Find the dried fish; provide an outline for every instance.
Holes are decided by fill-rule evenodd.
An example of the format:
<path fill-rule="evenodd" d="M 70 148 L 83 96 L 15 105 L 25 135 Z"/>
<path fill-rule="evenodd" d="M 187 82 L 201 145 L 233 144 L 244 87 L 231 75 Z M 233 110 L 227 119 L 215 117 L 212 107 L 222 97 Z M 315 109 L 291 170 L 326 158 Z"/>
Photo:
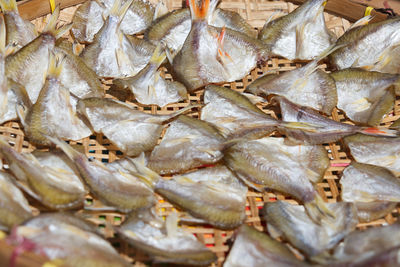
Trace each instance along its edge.
<path fill-rule="evenodd" d="M 32 107 L 25 111 L 20 111 L 20 117 L 26 134 L 31 142 L 41 145 L 50 145 L 51 143 L 43 134 L 70 140 L 79 140 L 89 136 L 92 132 L 86 124 L 78 117 L 74 103 L 77 101 L 70 93 L 67 88 L 62 85 L 60 76 L 63 66 L 63 59 L 58 55 L 51 54 L 46 81 L 38 97 L 36 102 Z"/>
<path fill-rule="evenodd" d="M 267 137 L 261 139 L 250 141 L 241 141 L 227 148 L 224 152 L 224 160 L 227 166 L 241 179 L 249 186 L 259 191 L 273 189 L 290 195 L 303 202 L 308 212 L 314 220 L 318 221 L 321 214 L 332 214 L 316 191 L 312 184 L 320 181 L 329 165 L 329 159 L 326 150 L 321 146 L 288 146 L 284 144 L 284 138 L 279 138 Z"/>
<path fill-rule="evenodd" d="M 37 100 L 39 93 L 45 82 L 47 70 L 49 65 L 50 53 L 54 48 L 56 40 L 60 37 L 67 31 L 68 31 L 71 25 L 65 25 L 56 30 L 57 21 L 60 11 L 58 6 L 51 16 L 44 30 L 38 37 L 15 53 L 6 58 L 5 72 L 7 77 L 19 83 L 25 87 L 30 99 L 33 103 Z"/>
<path fill-rule="evenodd" d="M 187 99 L 187 95 L 186 88 L 181 83 L 164 79 L 161 75 L 161 71 L 158 69 L 165 59 L 166 55 L 162 50 L 160 46 L 157 46 L 149 62 L 138 74 L 133 77 L 115 80 L 112 82 L 116 85 L 122 88 L 129 88 L 135 96 L 138 102 L 148 105 L 153 104 L 163 107 L 165 105 Z"/>
<path fill-rule="evenodd" d="M 163 123 L 195 106 L 189 106 L 169 115 L 154 115 L 142 112 L 123 102 L 107 98 L 87 98 L 79 101 L 77 107 L 80 113 L 84 115 L 90 122 L 95 132 L 102 133 L 123 152 L 130 156 L 136 156 L 143 152 L 151 151 L 157 143 L 163 129 Z"/>
<path fill-rule="evenodd" d="M 400 22 L 400 18 L 394 18 L 353 28 L 346 32 L 337 40 L 337 45 L 347 44 L 345 46 L 332 53 L 330 56 L 330 62 L 336 66 L 339 69 L 360 67 L 368 70 L 389 73 L 400 73 L 400 56 L 399 58 L 400 32 L 399 28 Z"/>
<path fill-rule="evenodd" d="M 53 143 L 57 144 L 74 163 L 80 175 L 92 193 L 101 201 L 105 204 L 115 208 L 117 210 L 123 212 L 129 212 L 141 208 L 146 208 L 152 206 L 154 203 L 153 191 L 135 177 L 121 169 L 115 167 L 107 168 L 107 166 L 96 160 L 90 161 L 84 154 L 79 152 L 66 143 L 58 139 L 48 137 Z"/>
<path fill-rule="evenodd" d="M 32 221 L 28 221 L 23 225 L 17 227 L 14 234 L 8 238 L 9 242 L 16 243 L 17 246 L 23 246 L 27 239 L 31 245 L 30 248 L 34 253 L 43 254 L 51 260 L 56 260 L 68 266 L 83 266 L 114 267 L 126 267 L 130 266 L 128 262 L 124 260 L 112 246 L 110 243 L 95 233 L 89 232 L 76 225 L 77 218 L 74 219 L 75 223 L 71 223 L 71 220 L 64 220 L 64 216 L 54 216 L 49 220 L 40 219 L 40 223 L 37 223 L 38 218 L 33 218 Z"/>
<path fill-rule="evenodd" d="M 213 85 L 207 85 L 204 96 L 204 103 L 207 105 L 201 109 L 201 119 L 215 125 L 225 137 L 240 137 L 244 136 L 249 137 L 261 137 L 267 135 L 276 129 L 279 124 L 279 122 L 259 109 L 245 96 L 231 89 Z"/>
<path fill-rule="evenodd" d="M 146 210 L 138 213 L 131 214 L 125 222 L 118 229 L 119 234 L 129 242 L 132 246 L 145 252 L 151 256 L 156 262 L 197 265 L 209 265 L 217 260 L 217 256 L 195 238 L 193 234 L 189 233 L 178 227 L 178 218 L 176 213 L 173 213 L 168 216 L 165 222 L 151 210 Z"/>
<path fill-rule="evenodd" d="M 16 176 L 23 190 L 46 206 L 52 209 L 62 210 L 76 208 L 82 206 L 85 198 L 86 192 L 81 181 L 70 166 L 65 161 L 66 159 L 50 152 L 47 155 L 39 154 L 38 158 L 33 154 L 26 153 L 22 154 L 17 152 L 2 138 L 0 138 L 0 157 L 5 159 L 8 163 L 10 171 Z M 40 158 L 47 158 L 47 160 L 43 160 Z"/>
<path fill-rule="evenodd" d="M 161 174 L 167 174 L 176 173 L 209 164 L 213 164 L 222 159 L 223 155 L 221 151 L 223 148 L 225 140 L 215 127 L 203 121 L 182 115 L 171 123 L 159 145 L 156 146 L 152 152 L 149 159 L 149 168 Z"/>
<path fill-rule="evenodd" d="M 338 102 L 337 106 L 345 112 L 347 117 L 354 121 L 371 125 L 378 125 L 381 121 L 383 116 L 392 110 L 395 100 L 395 93 L 393 85 L 397 85 L 399 83 L 400 75 L 388 74 L 377 72 L 368 71 L 361 69 L 345 69 L 343 70 L 331 73 L 331 75 L 335 81 L 338 94 Z"/>
<path fill-rule="evenodd" d="M 73 25 L 71 32 L 75 39 L 76 40 L 81 43 L 90 43 L 94 41 L 94 36 L 102 27 L 104 23 L 104 19 L 100 14 L 104 16 L 112 10 L 113 0 L 93 0 L 84 2 L 75 12 L 73 19 L 72 18 Z M 134 0 L 121 22 L 121 30 L 124 34 L 129 35 L 140 33 L 149 27 L 153 20 L 154 12 L 154 8 L 148 1 L 142 0 Z M 126 1 L 122 1 L 122 3 L 126 3 Z"/>
<path fill-rule="evenodd" d="M 256 66 L 257 62 L 267 60 L 269 53 L 268 48 L 260 41 L 250 37 L 245 34 L 226 28 L 218 28 L 208 25 L 208 19 L 214 11 L 218 0 L 203 0 L 200 7 L 196 5 L 196 0 L 191 0 L 190 3 L 192 22 L 192 26 L 189 34 L 182 48 L 173 60 L 173 67 L 178 79 L 183 82 L 189 92 L 191 92 L 205 85 L 212 83 L 231 82 L 243 78 L 252 69 Z"/>
<path fill-rule="evenodd" d="M 29 21 L 23 19 L 19 14 L 17 5 L 16 0 L 1 0 L 0 3 L 1 10 L 2 10 L 5 22 L 7 34 L 6 35 L 6 45 L 17 44 L 15 45 L 19 47 L 23 47 L 36 38 L 38 34 L 36 30 L 34 25 Z"/>
<path fill-rule="evenodd" d="M 116 0 L 114 3 L 106 20 L 99 32 L 95 34 L 93 43 L 87 45 L 81 55 L 86 64 L 94 70 L 99 76 L 106 77 L 121 78 L 135 75 L 139 70 L 143 68 L 143 62 L 135 63 L 135 56 L 137 53 L 135 48 L 129 39 L 121 30 L 121 22 L 134 0 L 127 0 L 123 6 L 121 6 L 121 0 Z"/>
<path fill-rule="evenodd" d="M 318 112 L 310 108 L 294 104 L 284 97 L 274 96 L 271 101 L 279 103 L 283 120 L 289 123 L 292 122 L 304 123 L 308 125 L 309 129 L 304 127 L 295 129 L 297 128 L 280 127 L 279 131 L 285 134 L 288 138 L 287 142 L 294 144 L 320 144 L 334 142 L 343 137 L 358 133 L 362 133 L 363 135 L 387 136 L 392 137 L 398 136 L 398 131 L 388 129 L 384 127 L 362 127 L 344 123 L 337 122 L 322 115 Z"/>
<path fill-rule="evenodd" d="M 297 248 L 311 258 L 323 254 L 328 250 L 332 248 L 349 233 L 355 229 L 358 223 L 356 209 L 352 203 L 345 203 L 343 202 L 326 204 L 335 216 L 334 222 L 327 221 L 323 218 L 319 224 L 316 224 L 307 214 L 303 206 L 295 205 L 281 201 L 269 202 L 264 204 L 265 219 L 268 224 L 268 231 L 275 237 L 282 236 Z"/>
<path fill-rule="evenodd" d="M 328 114 L 330 114 L 337 103 L 337 93 L 334 79 L 329 74 L 318 68 L 318 61 L 332 50 L 330 50 L 317 59 L 300 68 L 278 74 L 267 74 L 257 79 L 249 85 L 247 87 L 245 91 L 258 95 L 262 95 L 267 96 L 273 94 L 283 96 L 289 99 L 293 102 L 300 105 L 310 107 Z"/>
<path fill-rule="evenodd" d="M 349 148 L 350 152 L 353 157 L 357 162 L 362 163 L 380 166 L 388 169 L 396 174 L 400 174 L 400 169 L 399 165 L 400 159 L 399 151 L 400 147 L 400 138 L 391 138 L 368 136 L 357 134 L 359 135 L 355 135 L 347 137 L 344 140 L 346 144 Z"/>
<path fill-rule="evenodd" d="M 354 203 L 357 209 L 357 213 L 359 222 L 363 223 L 367 222 L 371 222 L 379 219 L 385 216 L 390 213 L 396 208 L 397 204 L 397 202 L 382 201 L 376 201 L 372 202 L 356 202 Z"/>
<path fill-rule="evenodd" d="M 30 207 L 28 202 L 21 191 L 14 184 L 15 178 L 11 175 L 3 171 L 0 171 L 0 228 L 3 230 L 8 230 L 15 226 L 32 217 L 32 211 Z"/>
<path fill-rule="evenodd" d="M 24 222 L 23 225 L 28 227 L 39 228 L 45 227 L 49 225 L 56 224 L 64 224 L 73 226 L 78 228 L 84 231 L 89 232 L 100 235 L 97 225 L 80 217 L 78 213 L 68 212 L 45 212 L 47 213 L 42 213 Z"/>
<path fill-rule="evenodd" d="M 55 53 L 63 55 L 63 66 L 59 77 L 61 82 L 63 86 L 69 90 L 71 94 L 79 98 L 98 97 L 104 97 L 104 90 L 99 78 L 95 72 L 86 65 L 82 59 L 74 54 L 72 50 L 72 44 L 68 41 L 64 39 L 59 39 L 56 44 Z"/>
<path fill-rule="evenodd" d="M 191 18 L 190 11 L 187 7 L 183 9 L 175 10 L 156 20 L 145 32 L 145 38 L 154 44 L 163 43 L 169 50 L 172 56 L 176 55 L 181 49 L 190 31 L 192 23 Z M 217 27 L 225 27 L 245 34 L 251 37 L 256 37 L 256 32 L 238 13 L 218 8 L 217 7 L 207 19 L 208 24 Z"/>
<path fill-rule="evenodd" d="M 220 165 L 201 169 L 180 175 L 174 175 L 171 180 L 166 180 L 157 174 L 145 167 L 143 163 L 137 162 L 136 167 L 146 183 L 150 185 L 156 192 L 173 204 L 186 211 L 192 216 L 205 222 L 215 227 L 223 229 L 232 229 L 236 228 L 242 224 L 246 217 L 245 211 L 247 187 L 241 183 L 238 179 L 227 167 Z"/>
<path fill-rule="evenodd" d="M 285 267 L 299 266 L 300 267 L 307 266 L 309 265 L 301 261 L 290 251 L 288 247 L 264 234 L 247 225 L 242 225 L 236 233 L 235 237 L 235 241 L 223 266 L 226 267 L 245 267 L 249 266 L 258 267 L 268 266 Z"/>
<path fill-rule="evenodd" d="M 335 249 L 334 258 L 339 262 L 353 262 L 354 266 L 356 262 L 361 262 L 367 259 L 378 255 L 387 250 L 400 246 L 399 242 L 400 224 L 396 222 L 395 224 L 386 226 L 369 228 L 363 231 L 359 230 L 350 233 L 339 246 Z M 373 266 L 371 265 L 360 265 L 361 266 Z M 380 264 L 378 260 L 375 264 Z M 397 266 L 395 265 L 388 265 L 391 266 Z"/>
<path fill-rule="evenodd" d="M 385 168 L 368 164 L 364 164 L 356 162 L 351 162 L 353 163 L 344 170 L 342 178 L 339 180 L 342 187 L 341 196 L 344 201 L 351 202 L 364 202 L 383 201 L 400 202 L 400 181 L 392 172 Z"/>
<path fill-rule="evenodd" d="M 17 110 L 17 106 L 22 106 L 30 108 L 32 104 L 26 91 L 23 86 L 15 82 L 10 79 L 7 79 L 7 85 L 6 87 L 7 91 L 5 104 L 6 102 L 5 111 L 0 117 L 0 124 L 1 124 L 7 121 L 14 120 L 18 119 Z"/>
<path fill-rule="evenodd" d="M 317 58 L 321 54 L 328 48 L 336 42 L 336 38 L 335 34 L 328 30 L 325 22 L 323 13 L 326 0 L 309 0 L 287 15 L 271 21 L 271 18 L 267 21 L 259 35 L 260 39 L 270 46 L 273 54 L 284 57 L 291 60 L 298 59 L 308 60 Z"/>

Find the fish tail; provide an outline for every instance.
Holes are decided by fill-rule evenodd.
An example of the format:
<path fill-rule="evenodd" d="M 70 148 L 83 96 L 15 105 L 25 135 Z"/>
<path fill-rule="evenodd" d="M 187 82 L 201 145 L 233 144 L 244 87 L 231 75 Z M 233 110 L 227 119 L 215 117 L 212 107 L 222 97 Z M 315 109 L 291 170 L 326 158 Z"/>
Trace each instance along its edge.
<path fill-rule="evenodd" d="M 313 201 L 304 204 L 306 210 L 311 219 L 318 224 L 321 224 L 323 220 L 324 222 L 329 221 L 333 219 L 335 219 L 335 214 L 328 207 L 321 197 L 317 193 Z"/>
<path fill-rule="evenodd" d="M 121 0 L 115 0 L 109 14 L 113 16 L 118 17 L 120 22 L 122 21 L 125 16 L 126 13 L 130 7 L 133 2 L 133 0 L 128 0 L 123 6 Z"/>
<path fill-rule="evenodd" d="M 397 137 L 400 135 L 398 130 L 385 128 L 386 127 L 362 127 L 360 131 L 359 132 L 366 135 L 377 136 L 393 137 Z"/>
<path fill-rule="evenodd" d="M 191 12 L 192 20 L 207 20 L 208 16 L 212 14 L 214 11 L 219 1 L 220 0 L 201 0 L 201 3 L 199 7 L 196 3 L 196 0 L 189 0 L 189 5 Z"/>
<path fill-rule="evenodd" d="M 136 158 L 131 160 L 137 170 L 137 172 L 131 172 L 144 183 L 149 186 L 149 187 L 154 188 L 158 181 L 162 179 L 162 177 L 157 173 L 147 167 L 144 153 L 142 152 L 139 157 Z"/>
<path fill-rule="evenodd" d="M 60 38 L 63 34 L 72 28 L 72 23 L 64 25 L 61 27 L 57 29 L 57 22 L 59 17 L 60 11 L 60 5 L 56 5 L 58 6 L 54 9 L 54 11 L 51 15 L 48 22 L 43 31 L 43 32 L 47 32 L 52 34 L 56 39 Z"/>
<path fill-rule="evenodd" d="M 59 77 L 63 68 L 63 64 L 64 56 L 60 54 L 58 54 L 51 52 L 49 58 L 49 64 L 47 72 L 47 75 L 54 77 Z"/>
<path fill-rule="evenodd" d="M 164 50 L 162 48 L 161 44 L 158 44 L 152 55 L 150 59 L 150 62 L 158 66 L 159 66 L 163 63 L 166 58 L 166 54 Z"/>
<path fill-rule="evenodd" d="M 194 105 L 189 105 L 184 108 L 181 109 L 169 115 L 171 116 L 166 120 L 170 120 L 172 118 L 178 117 L 180 115 L 193 108 L 196 108 L 204 106 L 201 104 L 192 104 Z"/>
<path fill-rule="evenodd" d="M 49 136 L 50 135 L 43 134 L 42 135 L 56 145 L 72 160 L 74 160 L 77 156 L 81 155 L 81 153 L 72 148 L 70 145 L 58 138 Z"/>
<path fill-rule="evenodd" d="M 365 16 L 355 22 L 347 31 L 351 30 L 352 29 L 360 26 L 367 25 L 373 18 L 373 16 L 369 15 L 367 16 Z"/>
<path fill-rule="evenodd" d="M 0 0 L 0 6 L 3 13 L 6 13 L 11 11 L 18 12 L 18 10 L 16 0 Z"/>

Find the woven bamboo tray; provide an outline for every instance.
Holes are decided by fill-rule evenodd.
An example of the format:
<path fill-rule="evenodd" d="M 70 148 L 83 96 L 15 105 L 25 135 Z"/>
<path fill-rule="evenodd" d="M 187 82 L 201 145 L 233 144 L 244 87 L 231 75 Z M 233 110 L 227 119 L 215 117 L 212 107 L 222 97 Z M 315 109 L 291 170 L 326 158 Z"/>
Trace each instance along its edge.
<path fill-rule="evenodd" d="M 283 14 L 287 14 L 296 8 L 294 4 L 282 1 L 250 0 L 223 0 L 219 7 L 237 12 L 249 22 L 254 28 L 261 29 L 266 19 L 272 14 L 278 10 Z M 125 256 L 134 266 L 142 266 L 151 265 L 149 258 L 115 236 L 111 225 L 120 225 L 124 219 L 124 214 L 109 212 L 90 211 L 84 209 L 79 211 L 89 220 L 97 224 L 100 229 L 121 254 Z M 325 145 L 331 160 L 331 165 L 325 174 L 323 182 L 317 185 L 317 190 L 324 200 L 330 203 L 340 201 L 340 192 L 339 179 L 343 170 L 351 161 L 348 151 L 344 150 L 343 142 L 338 142 Z M 229 250 L 229 240 L 234 231 L 224 231 L 205 226 L 183 226 L 208 247 L 218 255 L 218 262 L 212 266 L 221 266 Z M 96 134 L 75 143 L 83 146 L 87 155 L 105 162 L 111 162 L 123 156 L 121 152 L 114 146 L 102 134 Z M 259 210 L 266 202 L 275 201 L 276 199 L 290 201 L 295 203 L 295 201 L 284 195 L 273 193 L 259 193 L 250 189 L 247 197 L 246 210 L 247 218 L 246 223 L 253 226 L 259 230 L 265 230 L 265 224 L 259 215 Z M 272 58 L 266 64 L 255 69 L 246 78 L 224 85 L 234 90 L 243 91 L 246 86 L 258 77 L 271 70 L 282 72 L 290 70 L 303 66 L 306 62 L 292 61 L 280 58 Z M 15 149 L 20 152 L 31 152 L 36 148 L 29 143 L 22 130 L 21 124 L 17 120 L 0 125 L 0 135 L 4 136 L 13 144 Z M 146 106 L 137 104 L 133 99 L 129 99 L 127 102 L 146 112 L 153 114 L 168 114 L 187 106 L 187 105 L 201 102 L 203 90 L 189 95 L 188 100 L 161 108 L 154 105 Z M 342 18 L 325 13 L 325 17 L 328 27 L 338 36 L 342 35 L 350 26 L 350 22 Z M 364 229 L 368 227 L 374 227 L 392 223 L 397 220 L 399 209 L 397 208 L 383 219 L 365 224 L 359 224 L 359 228 Z M 382 125 L 389 125 L 400 116 L 400 98 L 398 97 L 393 111 L 383 119 Z M 162 216 L 166 216 L 174 209 L 171 204 L 160 197 L 155 210 Z M 60 20 L 64 23 L 70 22 L 77 6 L 73 6 L 62 10 Z M 165 3 L 169 10 L 181 8 L 184 1 L 178 0 L 166 0 Z M 102 203 L 88 195 L 85 207 L 101 207 Z M 345 122 L 345 116 L 336 108 L 331 115 L 334 120 Z M 32 20 L 38 29 L 43 29 L 48 16 Z M 267 113 L 276 117 L 274 112 L 261 105 L 259 107 Z M 171 78 L 165 68 L 164 74 L 166 78 Z M 325 64 L 321 67 L 329 72 L 329 67 Z M 200 113 L 192 112 L 191 116 L 198 117 Z M 106 90 L 109 89 L 105 80 L 104 85 Z"/>

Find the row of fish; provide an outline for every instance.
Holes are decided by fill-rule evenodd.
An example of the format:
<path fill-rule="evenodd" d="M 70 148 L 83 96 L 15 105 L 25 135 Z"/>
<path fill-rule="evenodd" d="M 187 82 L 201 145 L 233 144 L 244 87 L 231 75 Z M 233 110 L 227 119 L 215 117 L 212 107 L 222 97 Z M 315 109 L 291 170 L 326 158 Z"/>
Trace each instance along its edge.
<path fill-rule="evenodd" d="M 217 257 L 191 234 L 178 227 L 178 215 L 173 213 L 164 221 L 153 212 L 155 192 L 186 213 L 180 222 L 208 224 L 221 229 L 240 229 L 224 266 L 306 265 L 311 262 L 323 265 L 361 265 L 384 260 L 395 262 L 398 249 L 395 239 L 383 247 L 372 248 L 367 245 L 351 251 L 356 242 L 378 243 L 394 229 L 397 225 L 385 227 L 372 233 L 354 231 L 357 223 L 375 220 L 391 212 L 399 200 L 400 186 L 396 178 L 397 164 L 398 124 L 390 129 L 341 123 L 330 119 L 318 112 L 329 114 L 336 105 L 354 122 L 376 126 L 393 107 L 399 75 L 371 71 L 396 72 L 397 18 L 376 24 L 362 25 L 368 18 L 362 20 L 337 40 L 326 28 L 323 16 L 324 0 L 311 0 L 288 15 L 268 21 L 257 39 L 255 31 L 237 14 L 217 8 L 218 1 L 189 1 L 189 8 L 165 14 L 161 4 L 154 8 L 142 0 L 88 1 L 78 9 L 72 25 L 56 26 L 59 12 L 57 7 L 41 35 L 18 15 L 15 1 L 0 1 L 5 21 L 0 20 L 1 122 L 19 118 L 30 142 L 42 146 L 57 146 L 62 150 L 38 151 L 22 154 L 15 151 L 5 139 L 0 138 L 0 157 L 5 160 L 7 172 L 0 172 L 1 182 L 1 226 L 5 231 L 20 224 L 8 239 L 34 243 L 33 250 L 71 266 L 85 263 L 97 266 L 127 266 L 126 262 L 91 228 L 70 214 L 41 215 L 33 218 L 29 204 L 20 189 L 50 210 L 80 209 L 89 192 L 106 205 L 105 209 L 129 214 L 125 222 L 114 230 L 133 246 L 144 251 L 160 262 L 208 265 Z M 248 86 L 247 92 L 268 96 L 268 106 L 281 109 L 282 120 L 278 120 L 260 110 L 254 103 L 267 101 L 260 97 L 211 84 L 234 81 L 242 78 L 260 62 L 264 62 L 274 55 L 294 59 L 313 59 L 307 66 L 281 74 L 268 74 Z M 129 104 L 105 97 L 99 77 L 113 77 L 113 89 L 131 91 L 139 103 L 162 106 L 185 99 L 189 92 L 205 87 L 204 102 L 199 120 L 182 114 L 203 105 L 190 106 L 169 115 L 153 115 L 141 112 Z M 247 187 L 260 191 L 277 190 L 298 200 L 303 205 L 294 205 L 283 202 L 266 203 L 263 210 L 270 235 L 287 241 L 299 250 L 308 261 L 300 261 L 286 246 L 244 224 Z M 324 203 L 314 185 L 321 181 L 329 164 L 329 156 L 322 144 L 339 141 L 342 137 L 356 161 L 346 168 L 340 181 L 342 203 Z M 83 151 L 60 140 L 80 140 L 94 133 L 102 133 L 128 157 L 109 163 L 89 159 Z M 319 69 L 318 62 L 326 56 L 341 70 L 328 74 Z M 160 68 L 167 58 L 177 81 L 165 79 Z M 77 42 L 86 43 L 83 51 L 60 37 L 69 29 Z M 386 39 L 377 46 L 369 40 L 377 32 Z M 287 137 L 264 137 L 276 130 Z M 159 144 L 158 140 L 166 124 L 170 124 Z M 144 40 L 129 35 L 144 32 Z M 76 249 L 87 246 L 91 252 Z M 159 175 L 173 175 L 170 180 Z"/>

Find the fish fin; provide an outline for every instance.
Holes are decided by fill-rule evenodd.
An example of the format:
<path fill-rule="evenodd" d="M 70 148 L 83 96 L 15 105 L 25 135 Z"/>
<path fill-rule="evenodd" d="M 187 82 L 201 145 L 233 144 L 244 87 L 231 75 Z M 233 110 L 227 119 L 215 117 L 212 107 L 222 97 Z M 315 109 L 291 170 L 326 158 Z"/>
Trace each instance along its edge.
<path fill-rule="evenodd" d="M 56 29 L 57 25 L 57 21 L 59 17 L 60 11 L 60 5 L 57 5 L 57 6 L 54 11 L 51 15 L 43 31 L 44 32 L 51 32 L 53 33 Z"/>
<path fill-rule="evenodd" d="M 0 16 L 0 55 L 1 53 L 4 57 L 5 56 L 6 46 L 6 29 L 4 20 L 3 16 Z"/>
<path fill-rule="evenodd" d="M 145 165 L 146 163 L 144 152 L 142 152 L 137 158 L 131 159 L 131 161 L 134 165 L 137 170 L 137 172 L 132 172 L 133 176 L 134 175 L 151 188 L 154 188 L 158 181 L 162 179 L 162 177 L 157 173 L 150 169 Z"/>
<path fill-rule="evenodd" d="M 376 136 L 394 137 L 398 137 L 400 134 L 398 130 L 385 128 L 386 127 L 362 127 L 359 132 L 360 133 L 367 135 Z"/>
<path fill-rule="evenodd" d="M 271 22 L 280 17 L 283 12 L 279 10 L 278 10 L 274 12 L 267 18 L 267 19 L 264 25 L 264 28 L 266 24 L 267 25 Z"/>
<path fill-rule="evenodd" d="M 208 16 L 212 14 L 214 11 L 219 1 L 220 0 L 200 0 L 201 4 L 200 6 L 197 5 L 196 0 L 189 0 L 189 5 L 191 13 L 192 20 L 207 20 Z"/>
<path fill-rule="evenodd" d="M 305 24 L 299 24 L 297 25 L 296 26 L 296 56 L 298 56 L 304 42 L 304 38 Z"/>
<path fill-rule="evenodd" d="M 111 15 L 119 18 L 119 22 L 121 22 L 126 14 L 128 10 L 133 2 L 133 0 L 129 0 L 125 2 L 126 3 L 122 5 L 122 1 L 120 0 L 115 0 L 113 4 L 109 13 L 109 15 Z"/>
<path fill-rule="evenodd" d="M 323 199 L 317 194 L 316 193 L 314 200 L 310 202 L 304 204 L 304 206 L 308 214 L 312 220 L 316 223 L 320 225 L 322 221 L 326 222 L 335 219 L 335 214 L 328 208 L 327 203 L 325 203 Z"/>
<path fill-rule="evenodd" d="M 356 21 L 347 31 L 348 31 L 357 27 L 367 25 L 373 18 L 373 16 L 369 15 L 368 16 L 364 16 L 364 17 Z"/>
<path fill-rule="evenodd" d="M 42 135 L 56 145 L 72 160 L 74 160 L 76 157 L 81 155 L 81 153 L 74 149 L 68 144 L 60 139 L 55 137 L 52 137 L 48 135 L 42 133 Z"/>
<path fill-rule="evenodd" d="M 117 48 L 119 49 L 116 49 L 115 53 L 117 61 L 117 64 L 120 68 L 125 65 L 129 65 L 129 60 L 121 48 Z"/>
<path fill-rule="evenodd" d="M 10 11 L 18 12 L 18 10 L 16 0 L 0 0 L 0 6 L 3 13 L 6 13 Z"/>
<path fill-rule="evenodd" d="M 22 125 L 25 127 L 26 127 L 25 116 L 26 118 L 27 107 L 26 107 L 23 105 L 19 103 L 16 106 L 16 110 L 17 116 L 18 116 L 20 120 Z"/>
<path fill-rule="evenodd" d="M 63 68 L 63 61 L 65 57 L 64 55 L 57 53 L 55 53 L 51 52 L 49 56 L 49 67 L 48 65 L 47 75 L 50 76 L 55 77 L 59 77 Z"/>
<path fill-rule="evenodd" d="M 168 60 L 171 65 L 173 64 L 174 57 L 177 55 L 177 51 L 172 51 L 169 47 L 165 46 L 165 50 L 166 56 Z"/>
<path fill-rule="evenodd" d="M 158 68 L 162 63 L 163 63 L 166 58 L 166 54 L 163 50 L 161 44 L 158 44 L 155 49 L 150 59 L 150 63 L 156 64 Z"/>
<path fill-rule="evenodd" d="M 199 108 L 205 106 L 202 104 L 191 104 L 193 105 L 189 105 L 175 112 L 170 114 L 167 119 L 163 120 L 166 121 L 179 116 L 180 115 L 181 115 L 187 111 L 192 109 L 195 108 Z"/>
<path fill-rule="evenodd" d="M 167 216 L 165 224 L 167 235 L 170 238 L 177 236 L 178 232 L 178 225 L 179 217 L 178 219 L 178 214 L 175 210 Z"/>
<path fill-rule="evenodd" d="M 163 1 L 159 1 L 155 8 L 154 16 L 153 17 L 153 21 L 160 17 L 161 17 L 169 12 L 167 7 L 165 3 Z"/>

